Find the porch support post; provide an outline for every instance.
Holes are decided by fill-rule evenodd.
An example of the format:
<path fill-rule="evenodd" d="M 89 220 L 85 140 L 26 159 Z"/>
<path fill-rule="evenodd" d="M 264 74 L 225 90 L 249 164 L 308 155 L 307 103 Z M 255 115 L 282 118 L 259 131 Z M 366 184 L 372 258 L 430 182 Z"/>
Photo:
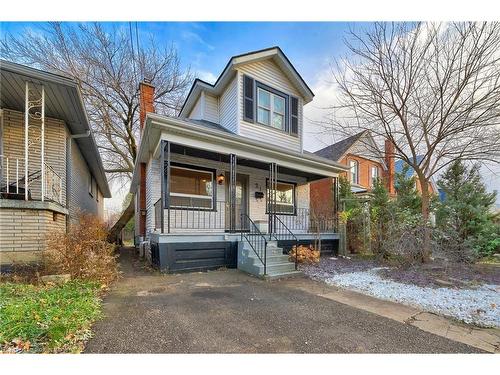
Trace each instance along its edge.
<path fill-rule="evenodd" d="M 25 200 L 28 201 L 28 142 L 29 132 L 28 134 L 29 128 L 29 84 L 27 80 L 25 83 L 25 114 L 24 118 L 25 126 L 25 131 L 24 148 L 25 146 L 24 155 L 25 153 L 24 162 L 24 174 Z"/>
<path fill-rule="evenodd" d="M 166 148 L 166 164 L 164 160 L 162 166 L 163 168 L 162 181 L 164 181 L 166 176 L 164 191 L 164 196 L 162 193 L 162 197 L 165 203 L 165 207 L 163 205 L 162 201 L 162 232 L 163 234 L 164 219 L 163 214 L 164 208 L 167 207 L 167 233 L 171 233 L 171 223 L 170 216 L 171 218 L 170 207 L 170 191 L 171 169 L 171 155 L 170 142 L 165 140 L 165 149 L 161 148 L 163 150 L 162 154 L 165 154 L 165 150 Z"/>
<path fill-rule="evenodd" d="M 164 210 L 166 202 L 165 197 L 166 193 L 165 162 L 165 155 L 166 141 L 162 140 L 160 142 L 160 158 L 161 186 L 160 217 L 161 233 L 164 234 Z"/>
<path fill-rule="evenodd" d="M 274 232 L 275 228 L 276 203 L 277 178 L 278 172 L 278 167 L 276 163 L 271 163 L 269 166 L 269 175 L 268 198 L 267 202 L 268 206 L 267 208 L 268 212 L 268 231 L 270 238 Z"/>
<path fill-rule="evenodd" d="M 230 162 L 230 173 L 229 196 L 229 207 L 230 211 L 229 220 L 229 228 L 230 232 L 236 232 L 236 185 L 237 163 L 237 158 L 235 154 L 229 154 Z"/>

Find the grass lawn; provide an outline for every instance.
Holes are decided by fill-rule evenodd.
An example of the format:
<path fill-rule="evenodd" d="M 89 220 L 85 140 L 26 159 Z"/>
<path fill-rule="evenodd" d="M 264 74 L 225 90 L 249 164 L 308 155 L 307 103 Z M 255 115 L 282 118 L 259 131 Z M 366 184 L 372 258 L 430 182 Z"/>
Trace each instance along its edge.
<path fill-rule="evenodd" d="M 0 352 L 60 353 L 62 352 L 77 353 L 83 350 L 84 343 L 90 336 L 90 325 L 101 316 L 101 285 L 97 283 L 78 281 L 74 280 L 62 285 L 37 285 L 13 283 L 0 283 Z"/>

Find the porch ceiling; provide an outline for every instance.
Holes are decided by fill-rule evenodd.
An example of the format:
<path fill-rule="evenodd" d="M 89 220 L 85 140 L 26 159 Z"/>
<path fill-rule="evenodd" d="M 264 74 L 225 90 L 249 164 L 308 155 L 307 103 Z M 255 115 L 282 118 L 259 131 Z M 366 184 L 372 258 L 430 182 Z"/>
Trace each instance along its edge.
<path fill-rule="evenodd" d="M 229 155 L 212 151 L 204 150 L 177 144 L 171 144 L 171 152 L 175 154 L 187 155 L 188 156 L 211 160 L 229 164 Z M 321 175 L 320 175 L 285 167 L 279 166 L 279 173 L 306 178 L 308 182 L 326 177 Z M 265 170 L 269 170 L 269 165 L 270 164 L 255 160 L 246 158 L 237 157 L 237 165 L 242 166 Z"/>

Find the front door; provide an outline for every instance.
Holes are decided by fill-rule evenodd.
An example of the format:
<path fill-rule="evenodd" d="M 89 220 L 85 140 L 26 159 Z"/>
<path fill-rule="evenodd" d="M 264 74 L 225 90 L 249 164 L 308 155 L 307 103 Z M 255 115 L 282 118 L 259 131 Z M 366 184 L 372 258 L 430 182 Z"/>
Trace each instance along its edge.
<path fill-rule="evenodd" d="M 241 229 L 241 215 L 248 215 L 248 203 L 249 199 L 248 190 L 248 176 L 241 174 L 237 174 L 236 179 L 236 200 L 235 204 L 236 208 L 236 229 L 239 230 Z M 228 178 L 228 182 L 226 186 L 226 198 L 227 206 L 229 209 L 229 184 L 230 178 Z M 248 221 L 244 220 L 243 222 L 245 223 Z M 227 218 L 227 223 L 229 222 Z M 228 218 L 228 215 L 225 216 Z"/>

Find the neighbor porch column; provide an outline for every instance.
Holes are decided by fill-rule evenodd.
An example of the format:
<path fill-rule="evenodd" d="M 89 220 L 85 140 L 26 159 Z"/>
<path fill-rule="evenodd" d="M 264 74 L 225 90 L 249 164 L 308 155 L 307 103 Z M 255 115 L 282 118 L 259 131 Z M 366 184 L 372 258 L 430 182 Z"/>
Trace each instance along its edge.
<path fill-rule="evenodd" d="M 29 122 L 29 84 L 27 80 L 25 83 L 25 114 L 24 118 L 25 124 L 25 131 L 24 148 L 25 146 L 24 155 L 25 153 L 24 162 L 24 170 L 25 178 L 24 176 L 25 196 L 25 200 L 28 201 L 28 154 Z"/>

